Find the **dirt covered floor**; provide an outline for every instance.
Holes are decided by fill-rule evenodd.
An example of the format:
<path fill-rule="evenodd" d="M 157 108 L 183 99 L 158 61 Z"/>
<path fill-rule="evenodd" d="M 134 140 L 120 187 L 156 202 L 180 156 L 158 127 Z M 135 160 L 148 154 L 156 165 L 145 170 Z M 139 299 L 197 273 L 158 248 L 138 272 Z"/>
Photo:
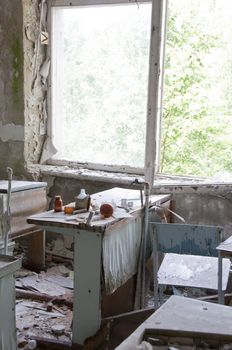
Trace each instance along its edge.
<path fill-rule="evenodd" d="M 72 329 L 73 282 L 73 276 L 72 263 L 68 261 L 64 263 L 58 263 L 53 261 L 47 262 L 47 270 L 37 273 L 23 268 L 15 274 L 16 292 L 16 321 L 18 344 L 18 349 L 39 349 L 39 338 L 43 338 L 59 343 L 71 343 Z"/>

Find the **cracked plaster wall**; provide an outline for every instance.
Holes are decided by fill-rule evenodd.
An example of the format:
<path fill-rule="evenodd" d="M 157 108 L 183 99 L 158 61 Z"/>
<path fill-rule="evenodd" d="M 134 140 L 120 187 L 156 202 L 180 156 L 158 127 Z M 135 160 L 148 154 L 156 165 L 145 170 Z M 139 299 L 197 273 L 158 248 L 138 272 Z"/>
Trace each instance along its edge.
<path fill-rule="evenodd" d="M 46 131 L 47 116 L 46 109 L 47 85 L 41 73 L 41 69 L 46 58 L 46 46 L 40 44 L 40 30 L 45 29 L 45 16 L 40 20 L 41 7 L 42 2 L 39 0 L 23 0 L 23 23 L 24 45 L 24 101 L 25 109 L 24 113 L 25 117 L 25 159 L 27 164 L 34 163 L 38 163 L 40 159 L 42 148 L 44 142 Z M 44 5 L 43 12 L 46 16 L 46 8 Z"/>

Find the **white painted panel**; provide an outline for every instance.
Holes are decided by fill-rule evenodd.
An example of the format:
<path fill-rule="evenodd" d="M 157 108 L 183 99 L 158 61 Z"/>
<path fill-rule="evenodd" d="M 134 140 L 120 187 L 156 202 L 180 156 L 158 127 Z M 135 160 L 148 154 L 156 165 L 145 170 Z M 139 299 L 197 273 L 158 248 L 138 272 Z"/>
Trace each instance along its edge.
<path fill-rule="evenodd" d="M 101 256 L 101 249 L 102 241 L 101 234 L 87 231 L 77 231 L 74 237 L 75 254 L 74 259 L 74 298 L 73 321 L 73 333 L 72 342 L 75 344 L 83 344 L 84 340 L 89 337 L 94 335 L 98 331 L 100 324 L 100 306 Z"/>
<path fill-rule="evenodd" d="M 15 308 L 15 283 L 14 279 L 13 274 L 0 278 L 0 301 L 1 299 L 0 306 L 0 350 L 17 350 L 16 341 L 16 331 Z"/>
<path fill-rule="evenodd" d="M 104 272 L 106 291 L 108 293 L 112 293 L 123 284 L 136 273 L 137 269 L 139 251 L 141 239 L 141 217 L 137 217 L 130 220 L 126 223 L 113 230 L 104 236 L 103 241 L 103 262 Z"/>

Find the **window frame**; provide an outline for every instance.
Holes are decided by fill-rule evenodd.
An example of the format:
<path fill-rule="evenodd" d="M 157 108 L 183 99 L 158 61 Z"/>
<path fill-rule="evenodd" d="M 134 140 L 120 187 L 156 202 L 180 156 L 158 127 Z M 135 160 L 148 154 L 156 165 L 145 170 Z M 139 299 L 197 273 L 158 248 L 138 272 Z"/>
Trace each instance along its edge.
<path fill-rule="evenodd" d="M 152 186 L 155 174 L 159 173 L 160 149 L 161 113 L 164 60 L 165 38 L 166 34 L 167 0 L 140 0 L 141 3 L 152 3 L 151 18 L 150 41 L 149 68 L 148 77 L 148 91 L 147 108 L 146 127 L 145 150 L 145 155 L 144 168 L 140 168 L 128 166 L 122 166 L 98 164 L 87 162 L 70 161 L 68 163 L 76 166 L 85 167 L 89 169 L 144 175 L 146 180 Z M 52 30 L 52 7 L 58 7 L 69 8 L 75 6 L 94 6 L 107 5 L 128 4 L 135 3 L 140 4 L 135 0 L 74 0 L 70 1 L 66 0 L 49 0 L 48 5 L 48 26 L 50 34 L 50 44 L 48 48 L 48 54 L 51 59 L 51 67 L 48 79 L 48 132 L 47 149 L 54 149 L 53 141 L 55 129 L 55 123 L 53 115 L 52 104 L 53 93 L 52 84 L 52 75 L 54 70 L 54 66 L 52 58 L 52 46 L 53 46 L 51 30 Z M 54 154 L 49 150 L 46 163 L 60 165 L 68 162 L 65 160 L 55 158 L 51 159 Z"/>

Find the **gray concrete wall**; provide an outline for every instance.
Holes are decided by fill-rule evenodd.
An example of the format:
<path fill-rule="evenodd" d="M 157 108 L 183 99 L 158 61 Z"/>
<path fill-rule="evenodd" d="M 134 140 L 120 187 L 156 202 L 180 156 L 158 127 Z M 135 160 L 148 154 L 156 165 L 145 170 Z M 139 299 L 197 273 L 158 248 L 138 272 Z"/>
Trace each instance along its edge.
<path fill-rule="evenodd" d="M 15 174 L 20 178 L 24 172 L 24 110 L 23 87 L 23 32 L 22 28 L 23 18 L 21 1 L 17 0 L 9 0 L 11 1 L 0 0 L 0 83 L 0 178 L 6 178 L 6 165 L 15 169 Z"/>
<path fill-rule="evenodd" d="M 46 102 L 47 86 L 41 73 L 46 54 L 46 46 L 40 45 L 39 24 L 41 5 L 41 0 L 9 0 L 11 1 L 0 0 L 0 43 L 1 47 L 0 54 L 0 179 L 6 178 L 6 167 L 9 166 L 13 169 L 15 178 L 31 178 L 31 175 L 25 170 L 25 166 L 30 163 L 38 163 L 40 158 L 43 144 L 45 139 L 47 118 L 46 109 Z M 44 11 L 46 19 L 46 6 Z"/>
<path fill-rule="evenodd" d="M 51 209 L 53 205 L 53 200 L 56 195 L 61 195 L 63 200 L 64 205 L 74 201 L 74 197 L 78 195 L 81 189 L 85 187 L 86 193 L 91 194 L 109 189 L 117 186 L 117 184 L 110 183 L 106 183 L 103 181 L 81 181 L 73 179 L 61 177 L 44 176 L 40 179 L 48 183 L 49 190 L 48 192 L 49 205 Z M 122 185 L 117 187 L 123 187 Z"/>
<path fill-rule="evenodd" d="M 208 225 L 216 225 L 223 226 L 225 231 L 226 236 L 232 235 L 232 204 L 231 191 L 226 190 L 222 191 L 216 191 L 212 189 L 209 193 L 201 193 L 200 189 L 197 193 L 182 193 L 174 194 L 173 196 L 175 203 L 175 211 L 179 214 L 184 217 L 187 223 L 199 224 Z"/>

